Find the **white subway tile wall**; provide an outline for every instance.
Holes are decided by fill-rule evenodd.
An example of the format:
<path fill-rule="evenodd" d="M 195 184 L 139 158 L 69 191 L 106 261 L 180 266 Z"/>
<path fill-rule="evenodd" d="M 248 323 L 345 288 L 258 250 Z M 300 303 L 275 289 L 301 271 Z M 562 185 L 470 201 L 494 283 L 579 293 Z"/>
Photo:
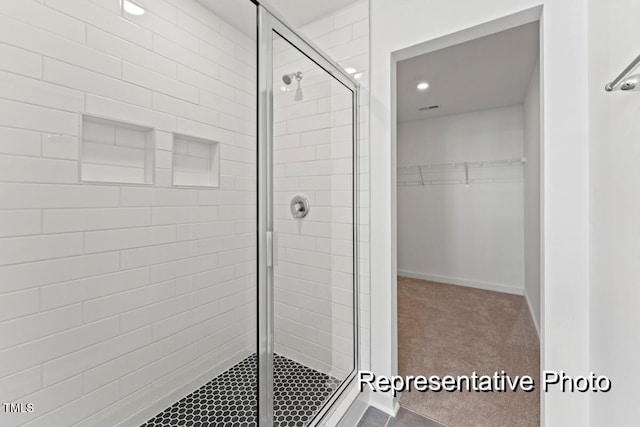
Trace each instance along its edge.
<path fill-rule="evenodd" d="M 138 17 L 121 13 L 119 0 L 22 0 L 0 4 L 0 379 L 1 402 L 33 402 L 34 413 L 0 413 L 1 426 L 115 425 L 145 408 L 162 409 L 255 350 L 255 305 L 256 133 L 255 106 L 256 66 L 255 35 L 243 34 L 193 0 L 143 1 L 146 13 Z M 216 185 L 220 188 L 172 188 L 173 154 L 185 155 L 198 164 L 181 164 L 201 172 L 219 161 L 219 182 L 211 178 L 176 183 Z M 117 121 L 148 128 L 153 137 L 116 126 Z M 202 150 L 202 139 L 215 142 L 218 151 Z M 174 132 L 196 140 L 174 144 Z M 112 119 L 105 130 L 91 116 Z M 255 13 L 247 13 L 246 20 L 255 21 Z M 79 160 L 91 168 L 80 171 Z"/>
<path fill-rule="evenodd" d="M 35 413 L 1 415 L 2 425 L 114 425 L 146 408 L 162 409 L 255 349 L 255 217 L 256 213 L 255 40 L 237 30 L 193 0 L 143 1 L 146 12 L 141 18 L 122 14 L 119 0 L 26 0 L 1 4 L 0 11 L 0 332 L 0 390 L 7 401 L 34 402 Z M 277 124 L 276 180 L 281 191 L 275 195 L 281 233 L 278 285 L 278 350 L 292 358 L 329 373 L 341 375 L 348 366 L 352 321 L 350 285 L 350 159 L 348 98 L 325 96 L 330 87 L 314 83 L 312 72 L 303 81 L 305 102 L 276 106 L 283 120 Z M 359 130 L 360 184 L 360 307 L 362 368 L 369 367 L 368 160 L 368 0 L 364 0 L 304 27 L 301 31 L 357 76 L 362 86 Z M 154 129 L 155 159 L 153 185 L 139 187 L 79 182 L 80 112 Z M 219 143 L 219 190 L 171 188 L 175 133 Z M 312 197 L 313 221 L 299 234 L 287 211 L 291 194 L 299 190 Z"/>
<path fill-rule="evenodd" d="M 369 0 L 358 0 L 351 5 L 333 14 L 318 20 L 301 28 L 301 32 L 311 39 L 344 69 L 352 69 L 352 74 L 360 84 L 360 110 L 358 128 L 359 187 L 358 198 L 358 240 L 359 262 L 358 269 L 360 290 L 359 307 L 360 337 L 360 369 L 370 369 L 369 240 L 369 26 Z M 351 126 L 342 126 L 347 105 L 341 103 L 347 102 L 346 97 L 335 97 L 318 101 L 318 111 L 326 111 L 328 107 L 335 115 L 333 125 L 330 129 L 323 129 L 299 134 L 301 147 L 310 145 L 316 148 L 316 163 L 326 160 L 330 161 L 332 178 L 331 191 L 315 190 L 316 203 L 318 207 L 330 207 L 332 226 L 334 234 L 344 224 L 345 206 L 350 206 L 351 191 L 341 191 L 340 185 L 344 185 L 344 168 L 350 168 L 350 160 L 345 152 L 351 149 L 347 144 L 326 142 L 345 141 L 351 133 Z M 338 352 L 346 353 L 339 345 L 347 340 L 350 331 L 347 327 L 351 314 L 346 312 L 345 298 L 352 298 L 347 291 L 351 278 L 345 274 L 344 255 L 352 248 L 332 236 L 316 236 L 316 252 L 329 252 L 329 243 L 331 248 L 333 275 L 332 279 L 335 316 L 333 333 L 338 335 L 333 344 Z M 303 270 L 309 279 L 327 283 L 326 270 L 304 265 Z M 307 178 L 324 174 L 310 172 L 303 175 Z M 312 313 L 302 313 L 305 320 L 313 317 Z M 293 173 L 300 166 L 287 165 Z M 310 162 L 303 167 L 310 167 Z"/>
<path fill-rule="evenodd" d="M 275 230 L 277 234 L 277 263 L 275 271 L 275 338 L 276 352 L 320 371 L 342 378 L 353 368 L 352 215 L 352 116 L 350 92 L 281 39 L 275 39 L 274 104 L 274 178 Z M 308 36 L 346 69 L 353 68 L 361 87 L 358 155 L 360 162 L 359 222 L 360 325 L 361 365 L 365 370 L 369 365 L 369 350 L 368 177 L 368 54 L 369 2 L 361 0 L 346 8 L 301 28 L 301 32 Z M 309 199 L 311 210 L 303 220 L 293 219 L 289 210 L 290 198 L 301 192 Z M 301 82 L 302 100 L 294 100 L 298 84 L 295 78 L 289 87 L 282 82 L 282 75 L 303 71 Z"/>

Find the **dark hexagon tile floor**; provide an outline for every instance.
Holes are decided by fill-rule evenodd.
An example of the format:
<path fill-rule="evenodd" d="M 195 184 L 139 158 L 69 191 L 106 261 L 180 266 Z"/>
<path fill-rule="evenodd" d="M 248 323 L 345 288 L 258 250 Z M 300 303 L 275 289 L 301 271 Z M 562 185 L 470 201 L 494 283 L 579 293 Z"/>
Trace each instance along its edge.
<path fill-rule="evenodd" d="M 256 358 L 255 354 L 248 357 L 197 390 L 190 394 L 145 423 L 141 427 L 181 426 L 204 427 L 257 427 L 257 407 Z M 316 413 L 339 385 L 340 381 L 280 355 L 274 355 L 274 427 L 302 427 L 307 425 Z"/>

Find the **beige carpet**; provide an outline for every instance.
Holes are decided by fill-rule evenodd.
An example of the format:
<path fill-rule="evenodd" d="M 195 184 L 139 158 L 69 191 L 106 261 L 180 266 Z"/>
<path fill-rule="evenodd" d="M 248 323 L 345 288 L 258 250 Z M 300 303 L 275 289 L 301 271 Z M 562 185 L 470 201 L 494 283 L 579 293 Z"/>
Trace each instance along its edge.
<path fill-rule="evenodd" d="M 525 299 L 520 296 L 400 277 L 398 281 L 398 319 L 399 375 L 470 375 L 475 370 L 480 375 L 492 375 L 496 371 L 505 371 L 512 377 L 516 375 L 530 375 L 536 382 L 536 391 L 529 393 L 521 392 L 490 393 L 474 392 L 404 392 L 400 402 L 402 406 L 452 427 L 539 427 L 539 341 Z"/>

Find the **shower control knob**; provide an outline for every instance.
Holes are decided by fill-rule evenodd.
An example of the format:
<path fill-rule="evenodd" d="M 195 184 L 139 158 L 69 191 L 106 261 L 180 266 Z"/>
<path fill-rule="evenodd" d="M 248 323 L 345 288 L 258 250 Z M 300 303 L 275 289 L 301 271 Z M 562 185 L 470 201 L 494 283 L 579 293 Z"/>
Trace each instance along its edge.
<path fill-rule="evenodd" d="M 310 209 L 309 203 L 307 198 L 302 195 L 295 195 L 291 201 L 290 205 L 290 209 L 293 217 L 298 219 L 303 218 L 307 215 Z"/>

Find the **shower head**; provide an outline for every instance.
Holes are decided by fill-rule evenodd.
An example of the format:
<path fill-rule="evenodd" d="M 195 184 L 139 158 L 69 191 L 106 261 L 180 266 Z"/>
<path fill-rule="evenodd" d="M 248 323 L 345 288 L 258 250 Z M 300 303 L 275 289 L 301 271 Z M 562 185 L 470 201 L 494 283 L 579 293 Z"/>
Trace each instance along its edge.
<path fill-rule="evenodd" d="M 294 99 L 296 101 L 300 101 L 303 99 L 303 95 L 300 83 L 304 74 L 300 71 L 298 71 L 290 74 L 286 74 L 282 76 L 282 80 L 288 87 L 292 83 L 294 78 L 297 82 L 297 88 L 295 92 Z M 283 89 L 288 90 L 284 86 Z"/>
<path fill-rule="evenodd" d="M 302 101 L 303 96 L 302 93 L 302 89 L 300 86 L 300 80 L 302 80 L 302 71 L 297 71 L 294 73 L 282 75 L 282 80 L 288 87 L 292 83 L 294 78 L 295 78 L 298 83 L 298 88 L 296 89 L 296 93 L 293 98 L 294 101 Z M 283 85 L 283 89 L 288 90 L 284 87 Z"/>
<path fill-rule="evenodd" d="M 286 74 L 282 76 L 282 80 L 286 85 L 290 85 L 292 82 L 294 77 L 299 83 L 302 78 L 303 73 L 299 71 L 290 74 Z"/>

